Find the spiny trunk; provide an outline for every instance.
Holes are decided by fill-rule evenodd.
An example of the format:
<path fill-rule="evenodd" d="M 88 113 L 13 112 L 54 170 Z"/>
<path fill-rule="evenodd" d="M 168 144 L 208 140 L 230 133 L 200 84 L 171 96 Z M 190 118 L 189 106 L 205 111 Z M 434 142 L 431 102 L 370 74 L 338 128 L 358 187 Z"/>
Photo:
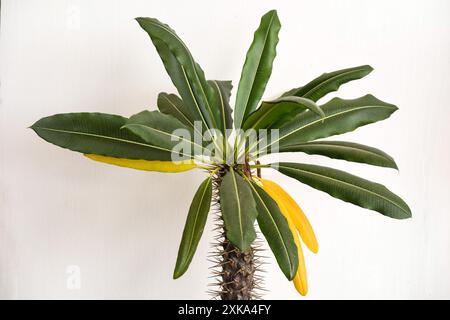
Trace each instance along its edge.
<path fill-rule="evenodd" d="M 252 246 L 247 252 L 242 252 L 227 239 L 226 232 L 220 210 L 220 204 L 219 189 L 222 179 L 226 172 L 225 169 L 218 172 L 213 181 L 213 200 L 217 215 L 217 232 L 219 233 L 213 246 L 214 251 L 212 255 L 216 270 L 212 273 L 218 280 L 216 284 L 218 286 L 217 290 L 210 292 L 217 298 L 224 300 L 250 300 L 260 298 L 256 291 L 259 287 L 260 279 L 255 273 L 259 265 L 256 253 L 256 246 Z"/>
<path fill-rule="evenodd" d="M 254 255 L 254 249 L 250 248 L 247 252 L 242 252 L 225 238 L 222 244 L 223 248 L 222 259 L 222 283 L 220 297 L 223 300 L 250 300 L 255 298 L 253 293 L 255 284 L 254 277 L 255 272 Z"/>

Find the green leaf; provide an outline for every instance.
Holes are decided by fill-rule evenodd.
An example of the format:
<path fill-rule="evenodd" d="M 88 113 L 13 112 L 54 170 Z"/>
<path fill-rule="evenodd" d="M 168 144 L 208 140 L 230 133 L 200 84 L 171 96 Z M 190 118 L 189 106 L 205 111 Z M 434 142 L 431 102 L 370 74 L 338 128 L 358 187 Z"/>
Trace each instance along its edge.
<path fill-rule="evenodd" d="M 316 102 L 330 92 L 337 91 L 341 85 L 353 80 L 356 80 L 364 77 L 370 73 L 373 69 L 370 65 L 364 65 L 362 66 L 354 67 L 323 74 L 302 87 L 292 89 L 282 95 L 283 96 L 291 96 L 293 95 L 310 99 Z"/>
<path fill-rule="evenodd" d="M 208 84 L 214 89 L 213 102 L 213 106 L 218 106 L 220 113 L 220 120 L 218 129 L 224 134 L 226 133 L 226 129 L 232 129 L 232 115 L 231 117 L 232 110 L 229 104 L 229 100 L 231 93 L 232 86 L 231 81 L 208 80 Z M 190 128 L 195 129 L 194 122 L 195 120 L 190 118 L 189 112 L 183 104 L 183 102 L 176 94 L 168 94 L 163 92 L 158 95 L 158 102 L 157 102 L 159 110 L 163 113 L 172 115 Z"/>
<path fill-rule="evenodd" d="M 365 208 L 379 212 L 386 216 L 397 219 L 411 218 L 411 212 L 409 207 L 401 198 L 394 194 L 381 184 L 375 183 L 336 169 L 314 165 L 294 163 L 278 163 L 271 166 L 284 174 L 293 178 L 312 187 L 325 192 L 336 198 L 359 206 Z"/>
<path fill-rule="evenodd" d="M 195 120 L 191 118 L 188 111 L 183 104 L 183 101 L 177 95 L 165 93 L 163 92 L 158 95 L 157 104 L 158 108 L 162 113 L 171 115 L 176 118 L 181 122 L 188 127 L 193 129 Z"/>
<path fill-rule="evenodd" d="M 211 177 L 209 177 L 201 184 L 196 193 L 191 204 L 180 244 L 175 269 L 173 275 L 174 280 L 181 277 L 187 270 L 191 262 L 196 250 L 205 226 L 210 207 L 212 192 L 212 188 Z"/>
<path fill-rule="evenodd" d="M 309 154 L 315 154 L 324 156 L 335 159 L 340 159 L 355 162 L 363 163 L 378 166 L 398 169 L 396 164 L 393 158 L 381 150 L 371 147 L 351 142 L 337 141 L 316 141 L 298 144 L 297 144 L 281 148 L 279 152 L 303 152 Z"/>
<path fill-rule="evenodd" d="M 264 190 L 254 183 L 249 182 L 249 184 L 252 189 L 258 214 L 257 218 L 258 224 L 270 247 L 275 257 L 280 268 L 288 280 L 292 280 L 296 274 L 298 267 L 298 262 L 297 249 L 287 221 L 280 211 L 276 203 Z"/>
<path fill-rule="evenodd" d="M 271 74 L 273 61 L 276 55 L 276 46 L 278 42 L 278 34 L 281 27 L 276 11 L 272 10 L 267 13 L 262 17 L 260 25 L 254 35 L 253 41 L 247 53 L 246 60 L 244 64 L 238 88 L 234 113 L 235 128 L 240 128 L 249 114 L 255 110 L 264 92 L 266 85 Z"/>
<path fill-rule="evenodd" d="M 131 117 L 126 123 L 124 127 L 140 137 L 148 143 L 155 144 L 169 150 L 174 150 L 175 146 L 182 142 L 186 143 L 191 148 L 186 153 L 185 149 L 183 155 L 186 159 L 192 157 L 195 151 L 201 152 L 203 147 L 201 145 L 197 145 L 193 140 L 193 133 L 191 129 L 185 126 L 177 119 L 170 115 L 164 114 L 158 111 L 151 111 L 145 110 Z M 190 135 L 188 136 L 182 135 L 182 132 L 176 133 L 180 129 L 184 129 L 183 133 Z"/>
<path fill-rule="evenodd" d="M 256 130 L 261 129 L 265 129 L 278 128 L 294 118 L 298 114 L 306 110 L 309 110 L 323 117 L 324 113 L 312 100 L 304 98 L 292 96 L 287 96 L 271 101 L 264 101 L 258 109 L 249 115 L 244 124 L 242 129 L 246 130 L 252 128 Z"/>
<path fill-rule="evenodd" d="M 352 100 L 347 100 L 335 98 L 320 107 L 325 114 L 325 117 L 321 117 L 311 112 L 305 112 L 300 114 L 281 128 L 279 133 L 279 137 L 270 142 L 267 147 L 271 146 L 278 142 L 280 149 L 288 146 L 323 138 L 352 131 L 361 126 L 383 120 L 387 118 L 398 109 L 396 106 L 384 102 L 371 95 Z"/>
<path fill-rule="evenodd" d="M 220 116 L 217 106 L 212 105 L 212 99 L 214 92 L 213 88 L 207 83 L 203 72 L 199 65 L 195 62 L 190 52 L 187 47 L 172 29 L 167 25 L 153 18 L 143 18 L 135 18 L 140 25 L 149 35 L 159 54 L 172 81 L 177 88 L 180 95 L 183 101 L 189 108 L 194 119 L 202 121 L 205 128 L 218 128 L 217 124 Z"/>
<path fill-rule="evenodd" d="M 59 114 L 43 118 L 34 123 L 31 127 L 40 137 L 46 141 L 64 148 L 87 154 L 95 154 L 112 157 L 133 159 L 156 160 L 171 160 L 171 149 L 164 148 L 164 146 L 146 142 L 138 136 L 127 130 L 119 129 L 126 123 L 127 118 L 115 115 L 100 113 L 68 113 L 66 114 Z"/>
<path fill-rule="evenodd" d="M 220 186 L 220 202 L 226 233 L 228 240 L 242 251 L 244 252 L 248 250 L 256 237 L 254 226 L 254 223 L 257 216 L 256 205 L 252 195 L 252 191 L 246 181 L 236 172 L 231 168 L 225 175 Z"/>
<path fill-rule="evenodd" d="M 167 72 L 178 91 L 181 97 L 189 115 L 189 119 L 196 121 L 201 121 L 203 128 L 207 128 L 206 121 L 191 89 L 191 84 L 186 77 L 182 66 L 165 43 L 157 38 L 153 37 L 152 40 L 163 62 Z"/>
<path fill-rule="evenodd" d="M 229 103 L 232 87 L 231 81 L 225 81 L 211 80 L 207 82 L 214 88 L 215 93 L 214 98 L 215 98 L 213 104 L 219 106 L 220 116 L 220 120 L 217 129 L 221 130 L 222 133 L 225 137 L 226 133 L 226 129 L 232 129 L 233 125 L 232 116 L 231 117 L 232 110 Z"/>

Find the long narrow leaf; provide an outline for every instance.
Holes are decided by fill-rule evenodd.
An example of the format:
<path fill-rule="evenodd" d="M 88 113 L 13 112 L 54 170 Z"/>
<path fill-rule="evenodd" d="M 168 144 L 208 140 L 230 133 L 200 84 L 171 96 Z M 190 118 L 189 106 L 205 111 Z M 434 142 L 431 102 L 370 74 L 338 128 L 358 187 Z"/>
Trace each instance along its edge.
<path fill-rule="evenodd" d="M 206 128 L 218 128 L 217 124 L 220 116 L 218 108 L 212 105 L 213 88 L 207 83 L 203 72 L 200 67 L 194 60 L 186 45 L 170 27 L 153 18 L 145 18 L 141 17 L 136 19 L 142 28 L 148 33 L 160 56 L 172 81 L 177 88 L 183 100 L 189 107 L 196 120 L 201 120 Z"/>
<path fill-rule="evenodd" d="M 171 149 L 154 143 L 148 143 L 138 136 L 128 130 L 120 128 L 126 123 L 127 119 L 121 116 L 101 113 L 68 113 L 66 114 L 59 114 L 43 118 L 34 123 L 31 127 L 38 135 L 46 141 L 64 148 L 83 153 L 131 159 L 160 160 L 171 160 Z"/>
<path fill-rule="evenodd" d="M 264 101 L 258 109 L 249 115 L 243 126 L 244 131 L 250 128 L 257 130 L 260 129 L 265 129 L 278 128 L 294 118 L 297 115 L 306 110 L 309 110 L 323 117 L 324 113 L 312 100 L 304 98 L 292 96 L 284 97 L 271 101 Z"/>
<path fill-rule="evenodd" d="M 201 184 L 196 193 L 191 204 L 179 248 L 175 269 L 173 274 L 173 278 L 176 279 L 182 276 L 187 270 L 191 262 L 196 250 L 204 229 L 207 220 L 207 216 L 209 212 L 212 194 L 212 188 L 211 177 L 209 177 Z"/>
<path fill-rule="evenodd" d="M 157 104 L 158 108 L 162 113 L 171 115 L 176 118 L 185 125 L 190 128 L 194 129 L 194 123 L 195 119 L 192 119 L 188 111 L 184 105 L 182 100 L 178 96 L 174 94 L 163 93 L 158 94 Z"/>
<path fill-rule="evenodd" d="M 310 186 L 327 193 L 334 197 L 361 207 L 376 211 L 386 216 L 397 219 L 411 218 L 411 211 L 407 204 L 399 197 L 380 184 L 369 181 L 342 171 L 331 168 L 314 165 L 294 163 L 279 163 L 272 166 L 282 173 Z"/>
<path fill-rule="evenodd" d="M 234 114 L 235 127 L 239 129 L 249 114 L 255 110 L 264 92 L 266 85 L 271 74 L 273 61 L 276 55 L 276 46 L 278 42 L 278 34 L 281 27 L 276 11 L 272 10 L 267 13 L 262 17 L 261 22 L 254 35 L 253 41 L 247 53 L 246 60 L 243 67 L 237 93 Z"/>
<path fill-rule="evenodd" d="M 232 87 L 231 81 L 211 80 L 207 82 L 214 88 L 215 95 L 214 96 L 213 104 L 219 108 L 220 114 L 220 120 L 217 129 L 221 130 L 224 137 L 226 134 L 226 129 L 231 129 L 233 125 L 232 115 L 232 110 L 229 103 Z"/>
<path fill-rule="evenodd" d="M 355 143 L 342 141 L 315 141 L 313 142 L 301 143 L 280 148 L 280 152 L 302 152 L 313 155 L 320 155 L 335 159 L 339 159 L 378 166 L 398 169 L 396 164 L 393 158 L 381 150 L 371 147 Z"/>
<path fill-rule="evenodd" d="M 363 65 L 357 67 L 349 68 L 336 71 L 329 73 L 325 73 L 310 82 L 304 86 L 290 90 L 281 96 L 295 96 L 307 98 L 316 101 L 323 97 L 330 92 L 337 91 L 341 85 L 350 81 L 362 78 L 369 74 L 374 69 L 368 65 Z"/>
<path fill-rule="evenodd" d="M 281 149 L 288 146 L 306 142 L 352 131 L 361 126 L 386 119 L 399 108 L 395 106 L 384 102 L 371 95 L 367 95 L 360 98 L 351 100 L 347 100 L 335 98 L 320 107 L 325 114 L 325 117 L 321 117 L 311 112 L 305 112 L 300 114 L 281 128 L 278 139 L 274 139 L 268 146 L 278 143 Z"/>
<path fill-rule="evenodd" d="M 258 213 L 257 221 L 259 226 L 271 249 L 277 261 L 280 268 L 288 280 L 292 280 L 297 272 L 298 266 L 297 248 L 285 217 L 281 213 L 279 208 L 275 202 L 264 190 L 254 183 L 249 182 L 249 184 L 252 189 Z"/>
<path fill-rule="evenodd" d="M 220 201 L 225 227 L 227 239 L 242 251 L 247 251 L 256 237 L 254 226 L 254 224 L 257 214 L 256 205 L 250 188 L 246 181 L 236 172 L 232 168 L 225 174 L 220 187 Z"/>
<path fill-rule="evenodd" d="M 177 119 L 170 115 L 164 114 L 158 111 L 149 111 L 145 110 L 131 117 L 123 127 L 127 129 L 139 136 L 148 143 L 153 143 L 162 146 L 167 149 L 174 150 L 175 146 L 181 141 L 187 144 L 190 150 L 185 151 L 182 155 L 184 160 L 193 157 L 195 151 L 201 152 L 202 145 L 196 145 L 193 140 L 193 134 L 192 130 L 184 125 Z M 175 133 L 181 129 L 187 136 L 179 135 Z"/>

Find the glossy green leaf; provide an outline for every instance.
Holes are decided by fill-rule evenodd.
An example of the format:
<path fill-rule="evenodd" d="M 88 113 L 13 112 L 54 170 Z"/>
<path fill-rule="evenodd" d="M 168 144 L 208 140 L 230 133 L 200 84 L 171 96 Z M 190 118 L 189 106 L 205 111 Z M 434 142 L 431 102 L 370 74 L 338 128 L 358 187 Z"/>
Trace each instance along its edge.
<path fill-rule="evenodd" d="M 182 276 L 187 270 L 191 262 L 196 250 L 205 226 L 210 208 L 212 193 L 212 188 L 211 177 L 209 177 L 201 184 L 196 193 L 191 204 L 188 214 L 179 248 L 175 269 L 173 274 L 173 278 L 176 279 Z"/>
<path fill-rule="evenodd" d="M 256 205 L 250 188 L 247 182 L 235 171 L 231 168 L 225 175 L 220 186 L 220 204 L 226 232 L 226 236 L 229 241 L 244 252 L 249 249 L 256 236 L 254 225 L 257 214 Z"/>
<path fill-rule="evenodd" d="M 235 127 L 240 128 L 248 115 L 256 109 L 265 89 L 266 85 L 271 74 L 273 61 L 276 55 L 276 46 L 278 42 L 278 34 L 281 27 L 276 11 L 272 10 L 267 13 L 262 17 L 261 22 L 254 35 L 253 41 L 247 53 L 246 59 L 243 67 L 237 93 L 234 114 Z"/>
<path fill-rule="evenodd" d="M 325 114 L 325 118 L 311 112 L 305 112 L 300 114 L 281 128 L 278 139 L 274 139 L 268 145 L 268 147 L 276 143 L 279 144 L 280 149 L 293 145 L 352 131 L 361 126 L 386 119 L 399 108 L 395 106 L 384 102 L 371 95 L 367 95 L 360 98 L 351 100 L 347 100 L 335 98 L 320 107 Z"/>
<path fill-rule="evenodd" d="M 295 96 L 307 98 L 316 101 L 323 97 L 330 92 L 337 91 L 341 85 L 353 80 L 356 80 L 364 77 L 370 73 L 373 69 L 370 65 L 363 65 L 357 67 L 349 68 L 323 74 L 302 87 L 292 89 L 282 95 L 283 96 Z"/>
<path fill-rule="evenodd" d="M 135 18 L 139 24 L 149 35 L 159 54 L 172 81 L 177 88 L 180 95 L 185 105 L 189 107 L 191 114 L 195 120 L 200 120 L 204 124 L 205 128 L 218 128 L 218 124 L 220 114 L 217 106 L 212 105 L 212 97 L 214 94 L 214 90 L 207 82 L 203 72 L 200 67 L 194 60 L 186 45 L 170 27 L 153 18 L 141 18 Z"/>
<path fill-rule="evenodd" d="M 279 152 L 302 152 L 313 155 L 320 155 L 335 159 L 340 159 L 355 162 L 363 163 L 378 166 L 398 169 L 396 164 L 393 158 L 384 152 L 378 149 L 356 143 L 341 141 L 313 141 L 315 142 L 310 142 L 293 145 L 281 148 Z"/>
<path fill-rule="evenodd" d="M 316 165 L 293 163 L 280 163 L 271 165 L 280 172 L 312 187 L 325 192 L 336 198 L 359 206 L 365 208 L 379 212 L 386 216 L 397 219 L 411 218 L 411 211 L 407 204 L 399 197 L 380 184 L 373 182 L 364 179 L 336 169 Z"/>
<path fill-rule="evenodd" d="M 214 96 L 213 104 L 219 108 L 220 114 L 220 120 L 217 127 L 222 133 L 225 137 L 226 129 L 232 129 L 233 125 L 232 116 L 232 110 L 229 103 L 231 94 L 232 86 L 231 81 L 211 80 L 207 82 L 214 88 L 215 95 Z"/>
<path fill-rule="evenodd" d="M 48 142 L 70 150 L 88 154 L 95 154 L 113 157 L 133 159 L 156 160 L 171 160 L 171 149 L 155 143 L 148 143 L 128 130 L 120 128 L 126 123 L 127 119 L 121 116 L 101 113 L 68 113 L 66 114 L 59 114 L 43 118 L 34 123 L 31 127 L 39 136 Z"/>
<path fill-rule="evenodd" d="M 264 190 L 254 183 L 248 183 L 252 189 L 258 215 L 257 218 L 258 224 L 274 255 L 280 268 L 288 280 L 292 280 L 296 274 L 298 267 L 298 262 L 297 249 L 286 219 L 281 212 L 276 203 Z"/>
<path fill-rule="evenodd" d="M 195 120 L 191 118 L 189 112 L 183 104 L 183 101 L 177 95 L 165 93 L 163 92 L 158 95 L 157 104 L 158 108 L 162 113 L 171 115 L 176 118 L 185 125 L 190 128 L 194 128 L 194 122 Z"/>
<path fill-rule="evenodd" d="M 183 142 L 190 146 L 189 150 L 185 151 L 183 154 L 184 158 L 192 158 L 194 151 L 202 152 L 202 145 L 196 145 L 193 139 L 193 133 L 191 129 L 185 126 L 177 119 L 170 115 L 164 114 L 158 111 L 149 111 L 145 110 L 131 117 L 126 123 L 124 127 L 140 137 L 148 143 L 155 144 L 170 150 L 173 150 L 178 143 Z M 183 132 L 178 132 L 181 128 Z M 186 133 L 190 136 L 185 136 Z"/>
<path fill-rule="evenodd" d="M 164 42 L 153 36 L 152 41 L 164 64 L 165 68 L 182 99 L 185 106 L 187 114 L 189 114 L 189 119 L 201 122 L 203 127 L 207 129 L 206 121 L 191 89 L 191 85 L 186 76 L 182 66 Z"/>
<path fill-rule="evenodd" d="M 278 128 L 294 118 L 298 114 L 306 110 L 309 110 L 323 117 L 324 115 L 323 111 L 311 100 L 304 98 L 292 96 L 287 96 L 271 101 L 264 101 L 258 109 L 249 115 L 244 124 L 242 129 L 246 130 L 251 128 L 256 130 L 261 129 L 265 129 Z"/>

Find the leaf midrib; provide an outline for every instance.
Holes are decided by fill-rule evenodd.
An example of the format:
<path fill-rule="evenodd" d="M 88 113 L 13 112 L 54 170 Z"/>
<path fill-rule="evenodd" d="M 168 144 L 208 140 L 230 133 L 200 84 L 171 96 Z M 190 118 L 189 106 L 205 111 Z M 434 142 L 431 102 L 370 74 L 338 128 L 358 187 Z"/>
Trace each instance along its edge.
<path fill-rule="evenodd" d="M 171 150 L 153 145 L 139 142 L 131 140 L 127 140 L 119 138 L 112 137 L 101 135 L 91 133 L 72 131 L 69 130 L 55 129 L 43 127 L 32 127 L 33 129 L 37 129 L 50 131 L 64 133 L 79 135 L 92 136 L 90 137 L 102 138 L 108 140 L 118 141 L 133 144 L 139 145 L 164 151 L 171 152 Z"/>
<path fill-rule="evenodd" d="M 201 84 L 198 74 L 196 69 L 195 62 L 189 50 L 184 43 L 178 36 L 176 33 L 175 33 L 169 28 L 160 24 L 154 22 L 154 21 L 150 20 L 149 22 L 153 25 L 160 28 L 164 30 L 174 37 L 184 48 L 185 49 L 188 56 L 197 81 Z M 215 125 L 217 126 L 210 104 L 202 85 L 200 85 L 200 88 L 202 92 L 204 98 L 206 102 L 211 115 L 211 118 Z M 184 73 L 185 73 L 184 67 L 180 64 L 181 66 Z M 201 110 L 200 109 L 200 114 L 202 114 Z M 159 39 L 163 41 L 165 40 Z M 207 124 L 206 127 L 208 127 Z"/>
<path fill-rule="evenodd" d="M 172 138 L 173 137 L 179 138 L 182 140 L 194 145 L 199 146 L 203 151 L 203 146 L 200 145 L 191 140 L 188 140 L 180 136 L 174 135 L 170 133 L 164 132 L 166 131 L 159 130 L 155 128 L 143 124 L 133 123 L 129 123 L 131 124 L 127 124 L 123 127 L 126 127 L 139 126 L 156 132 L 161 134 L 166 135 Z"/>
<path fill-rule="evenodd" d="M 302 107 L 305 109 L 309 110 L 310 108 L 305 106 L 305 105 L 303 102 L 288 100 L 283 101 L 283 99 L 277 99 L 280 101 L 273 102 L 267 101 L 263 102 L 263 104 L 266 103 L 270 105 L 272 105 L 272 107 L 267 110 L 255 123 L 251 128 L 254 128 L 263 120 L 269 115 L 273 112 L 276 111 L 276 106 L 279 104 L 287 103 L 291 103 Z"/>
<path fill-rule="evenodd" d="M 171 101 L 166 95 L 162 95 L 162 98 L 166 100 L 172 106 L 185 120 L 189 122 L 189 123 L 194 129 L 194 125 L 185 115 L 176 105 L 176 104 Z"/>
<path fill-rule="evenodd" d="M 338 74 L 318 84 L 309 90 L 304 94 L 301 96 L 306 97 L 312 91 L 317 90 L 321 88 L 331 81 L 335 79 L 355 72 L 359 72 L 363 70 L 363 68 L 358 68 L 360 69 L 352 70 Z"/>
<path fill-rule="evenodd" d="M 237 202 L 238 208 L 237 207 L 239 225 L 240 231 L 241 241 L 244 242 L 243 228 L 242 223 L 242 215 L 240 201 L 238 189 L 236 180 L 235 173 L 233 169 L 231 169 L 230 173 L 232 174 L 233 184 Z"/>
<path fill-rule="evenodd" d="M 325 143 L 318 143 L 310 142 L 312 143 L 307 143 L 297 144 L 286 146 L 286 148 L 299 146 L 302 147 L 302 146 L 307 147 L 311 146 L 313 147 L 320 146 L 318 147 L 323 146 L 331 148 L 342 149 L 349 149 L 356 150 L 362 152 L 364 152 L 384 160 L 391 160 L 392 162 L 392 159 L 388 157 L 382 155 L 371 151 L 351 146 L 337 145 Z"/>
<path fill-rule="evenodd" d="M 402 211 L 406 213 L 406 217 L 409 217 L 409 212 L 402 208 L 400 205 L 393 201 L 377 193 L 355 185 L 344 181 L 320 174 L 297 168 L 279 165 L 280 168 L 284 168 L 284 169 L 297 171 L 306 173 L 307 174 L 318 176 L 323 178 L 326 179 L 342 183 L 347 185 L 374 195 L 389 202 Z"/>
<path fill-rule="evenodd" d="M 268 108 L 267 112 L 266 112 L 250 127 L 254 129 L 257 125 L 269 115 L 275 108 L 277 104 L 276 102 L 275 104 L 273 104 L 272 108 Z"/>
<path fill-rule="evenodd" d="M 186 72 L 184 66 L 183 67 L 180 63 L 184 78 L 189 90 L 189 92 L 194 102 L 198 112 L 199 113 L 203 123 L 207 129 L 209 127 L 206 121 L 196 98 L 193 92 L 191 85 L 188 80 Z"/>
<path fill-rule="evenodd" d="M 193 226 L 194 225 L 193 229 L 195 230 L 198 218 L 202 203 L 206 193 L 207 188 L 208 189 L 210 181 L 211 181 L 211 177 L 209 177 L 206 184 L 204 189 L 199 203 L 201 203 L 200 204 L 197 209 L 195 216 L 194 222 Z M 188 243 L 188 255 L 190 256 L 192 249 L 192 244 L 194 236 L 194 232 L 191 233 L 190 239 Z M 183 265 L 183 266 L 186 265 L 187 261 L 185 261 Z"/>
<path fill-rule="evenodd" d="M 264 44 L 258 58 L 258 65 L 253 74 L 251 80 L 252 78 L 252 86 L 250 90 L 248 90 L 248 93 L 246 98 L 243 112 L 242 116 L 241 125 L 244 120 L 245 115 L 247 111 L 248 103 L 249 100 L 252 92 L 253 92 L 253 85 L 255 81 L 256 76 L 260 67 L 262 59 L 262 56 L 266 48 L 267 39 L 270 32 L 275 14 L 275 12 L 273 12 L 270 19 L 269 25 L 265 34 L 264 40 L 263 42 Z"/>
<path fill-rule="evenodd" d="M 319 122 L 322 122 L 328 119 L 345 114 L 351 112 L 364 109 L 377 108 L 393 108 L 390 106 L 379 106 L 376 105 L 372 106 L 366 106 L 349 109 L 341 112 L 334 113 L 328 116 L 323 117 L 313 121 L 288 133 L 267 145 L 264 150 L 276 143 L 297 132 L 315 124 Z"/>
<path fill-rule="evenodd" d="M 225 134 L 226 128 L 225 110 L 225 109 L 223 97 L 222 93 L 218 84 L 216 80 L 213 80 L 212 83 L 216 86 L 220 99 L 222 114 L 222 121 L 223 131 Z"/>

